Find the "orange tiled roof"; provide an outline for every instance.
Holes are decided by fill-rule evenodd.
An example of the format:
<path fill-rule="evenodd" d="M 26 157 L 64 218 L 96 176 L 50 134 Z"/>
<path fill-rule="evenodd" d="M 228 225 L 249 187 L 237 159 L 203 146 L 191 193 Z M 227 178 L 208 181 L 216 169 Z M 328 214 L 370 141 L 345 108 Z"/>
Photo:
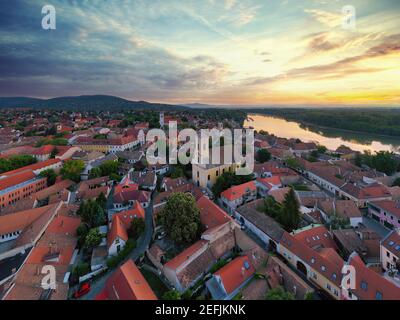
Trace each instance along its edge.
<path fill-rule="evenodd" d="M 32 170 L 28 170 L 23 172 L 18 172 L 12 175 L 7 176 L 1 179 L 0 180 L 0 190 L 4 190 L 8 188 L 24 182 L 32 179 L 36 177 Z"/>
<path fill-rule="evenodd" d="M 109 247 L 111 246 L 114 241 L 117 237 L 125 241 L 129 240 L 128 239 L 127 231 L 124 224 L 123 223 L 119 217 L 120 216 L 114 215 L 112 219 L 112 223 L 110 232 L 109 232 L 107 240 L 108 246 Z"/>
<path fill-rule="evenodd" d="M 6 215 L 0 216 L 0 235 L 22 230 L 27 227 L 31 224 L 42 215 L 46 213 L 50 208 L 54 208 L 54 205 L 51 205 L 38 208 L 22 211 Z"/>
<path fill-rule="evenodd" d="M 240 185 L 234 186 L 222 192 L 221 196 L 225 198 L 230 201 L 233 201 L 240 198 L 244 196 L 246 192 L 251 191 L 256 191 L 256 185 L 254 181 L 251 181 Z"/>
<path fill-rule="evenodd" d="M 62 160 L 54 158 L 56 159 L 50 159 L 43 161 L 38 162 L 34 164 L 30 165 L 14 170 L 3 173 L 2 175 L 7 176 L 14 175 L 14 174 L 22 172 L 31 170 L 33 171 L 61 162 L 61 161 Z"/>
<path fill-rule="evenodd" d="M 219 207 L 213 202 L 203 195 L 198 201 L 197 199 L 197 205 L 200 211 L 200 217 L 201 223 L 209 229 L 223 224 L 233 219 L 223 210 Z"/>
<path fill-rule="evenodd" d="M 128 260 L 107 280 L 106 285 L 102 293 L 95 298 L 98 300 L 157 300 L 157 298 L 153 291 L 137 267 L 132 260 Z"/>
<path fill-rule="evenodd" d="M 131 226 L 133 220 L 138 218 L 141 219 L 145 219 L 145 211 L 141 205 L 138 201 L 135 201 L 135 202 L 132 209 L 120 212 L 115 214 L 115 216 L 118 216 L 120 220 L 125 226 L 126 230 L 127 229 Z"/>
<path fill-rule="evenodd" d="M 348 264 L 354 266 L 356 273 L 356 288 L 351 291 L 355 294 L 359 300 L 377 300 L 377 295 L 381 294 L 381 299 L 386 300 L 400 300 L 400 288 L 383 277 L 376 272 L 366 267 L 364 263 L 361 259 L 357 253 L 353 253 L 349 258 Z"/>
<path fill-rule="evenodd" d="M 222 281 L 224 287 L 227 293 L 230 294 L 248 279 L 255 273 L 255 269 L 247 256 L 244 256 L 236 258 L 213 274 L 220 277 Z"/>
<path fill-rule="evenodd" d="M 164 266 L 174 270 L 178 269 L 184 262 L 188 260 L 194 255 L 199 252 L 203 250 L 204 248 L 208 243 L 206 240 L 199 240 L 191 246 L 183 251 L 165 264 Z"/>

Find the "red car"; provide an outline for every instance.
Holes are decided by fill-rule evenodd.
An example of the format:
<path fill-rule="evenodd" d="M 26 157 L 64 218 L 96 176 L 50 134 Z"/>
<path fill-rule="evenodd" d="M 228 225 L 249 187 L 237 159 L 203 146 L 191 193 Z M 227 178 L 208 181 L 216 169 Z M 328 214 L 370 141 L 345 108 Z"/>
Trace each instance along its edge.
<path fill-rule="evenodd" d="M 74 298 L 77 299 L 85 295 L 90 291 L 91 287 L 90 288 L 90 283 L 83 283 L 80 287 L 74 294 Z"/>

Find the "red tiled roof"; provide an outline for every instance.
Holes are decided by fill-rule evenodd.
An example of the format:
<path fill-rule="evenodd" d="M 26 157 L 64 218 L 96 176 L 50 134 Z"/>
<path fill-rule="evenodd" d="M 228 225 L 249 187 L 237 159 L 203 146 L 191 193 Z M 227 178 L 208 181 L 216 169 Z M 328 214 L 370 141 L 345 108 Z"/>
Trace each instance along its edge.
<path fill-rule="evenodd" d="M 228 189 L 221 193 L 221 197 L 223 197 L 230 201 L 233 201 L 242 197 L 249 191 L 256 191 L 257 189 L 255 182 L 256 181 L 251 181 L 240 185 L 234 186 Z"/>
<path fill-rule="evenodd" d="M 153 291 L 133 261 L 130 259 L 120 267 L 107 281 L 103 292 L 96 297 L 96 300 L 157 300 L 157 298 Z"/>
<path fill-rule="evenodd" d="M 76 234 L 76 231 L 81 222 L 81 219 L 77 217 L 71 217 L 59 215 L 60 216 L 55 217 L 50 224 L 45 232 L 49 232 L 57 234 L 65 234 L 73 236 Z"/>
<path fill-rule="evenodd" d="M 356 273 L 356 288 L 351 291 L 356 295 L 358 299 L 363 300 L 377 300 L 377 294 L 381 295 L 383 300 L 400 300 L 400 288 L 383 277 L 376 272 L 372 270 L 367 268 L 357 253 L 353 253 L 349 258 L 348 264 L 354 266 Z"/>
<path fill-rule="evenodd" d="M 219 276 L 221 279 L 224 287 L 227 293 L 230 294 L 248 279 L 255 273 L 255 269 L 247 256 L 243 256 L 236 258 L 216 272 L 214 274 L 215 276 Z"/>
<path fill-rule="evenodd" d="M 294 234 L 294 238 L 300 241 L 304 244 L 311 248 L 321 247 L 326 248 L 332 248 L 336 250 L 337 247 L 331 235 L 327 229 L 323 226 L 317 226 L 299 232 Z"/>
<path fill-rule="evenodd" d="M 141 219 L 145 219 L 145 211 L 139 202 L 135 201 L 135 202 L 132 209 L 120 212 L 115 214 L 115 216 L 118 216 L 120 221 L 124 224 L 126 229 L 128 229 L 131 225 L 133 220 L 138 218 Z"/>
<path fill-rule="evenodd" d="M 31 224 L 41 216 L 50 210 L 54 210 L 54 205 L 51 205 L 38 208 L 22 211 L 6 215 L 0 216 L 0 235 L 22 230 L 27 227 Z"/>
<path fill-rule="evenodd" d="M 395 201 L 385 200 L 383 201 L 379 201 L 371 202 L 371 204 L 386 211 L 387 212 L 392 214 L 398 218 L 400 219 L 400 201 Z"/>
<path fill-rule="evenodd" d="M 114 241 L 117 237 L 125 241 L 129 240 L 128 239 L 127 231 L 124 224 L 117 215 L 113 215 L 111 229 L 109 232 L 107 240 L 108 247 L 110 247 Z"/>
<path fill-rule="evenodd" d="M 43 161 L 38 162 L 34 164 L 30 165 L 14 170 L 6 172 L 1 175 L 5 176 L 8 176 L 13 175 L 16 173 L 18 173 L 30 170 L 34 171 L 48 166 L 56 164 L 62 162 L 60 161 L 62 160 L 54 158 L 56 159 L 50 159 Z"/>
<path fill-rule="evenodd" d="M 178 269 L 181 265 L 192 257 L 192 256 L 201 251 L 203 251 L 204 247 L 208 244 L 208 242 L 204 240 L 199 240 L 191 246 L 186 249 L 169 261 L 164 265 L 164 266 L 174 270 Z"/>
<path fill-rule="evenodd" d="M 203 196 L 197 201 L 197 205 L 200 211 L 200 217 L 201 223 L 209 229 L 223 224 L 233 219 L 223 210 L 208 198 Z"/>
<path fill-rule="evenodd" d="M 312 268 L 328 279 L 339 287 L 341 283 L 341 271 L 345 261 L 336 261 L 336 263 L 332 263 L 332 260 L 338 257 L 331 259 L 327 257 L 333 252 L 331 251 L 325 251 L 322 256 L 317 250 L 313 250 L 312 248 L 301 241 L 297 239 L 291 234 L 285 231 L 279 244 L 284 247 L 298 257 Z"/>
<path fill-rule="evenodd" d="M 35 155 L 50 155 L 51 153 L 55 147 L 56 146 L 50 145 L 43 145 L 42 147 L 36 148 L 32 151 L 32 154 Z"/>
<path fill-rule="evenodd" d="M 32 179 L 36 177 L 32 170 L 28 170 L 24 172 L 19 172 L 1 179 L 0 180 L 0 190 L 3 190 L 16 185 Z"/>

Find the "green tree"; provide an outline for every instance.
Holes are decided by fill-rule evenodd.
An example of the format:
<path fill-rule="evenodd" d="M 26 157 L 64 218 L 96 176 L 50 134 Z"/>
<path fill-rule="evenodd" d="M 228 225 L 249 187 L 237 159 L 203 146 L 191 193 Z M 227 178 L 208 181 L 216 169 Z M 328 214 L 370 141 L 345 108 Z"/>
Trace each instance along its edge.
<path fill-rule="evenodd" d="M 53 159 L 55 158 L 59 151 L 57 148 L 58 147 L 54 147 L 50 155 L 50 158 Z"/>
<path fill-rule="evenodd" d="M 57 177 L 57 175 L 53 169 L 48 169 L 41 172 L 40 172 L 39 176 L 47 178 L 47 185 L 48 187 L 54 185 Z"/>
<path fill-rule="evenodd" d="M 265 298 L 267 300 L 294 300 L 295 298 L 293 294 L 284 290 L 281 286 L 277 287 L 268 291 Z"/>
<path fill-rule="evenodd" d="M 299 204 L 294 191 L 293 188 L 290 188 L 290 191 L 286 194 L 282 205 L 282 209 L 280 215 L 280 223 L 284 226 L 286 230 L 291 231 L 299 226 L 301 219 L 301 214 L 299 210 Z"/>
<path fill-rule="evenodd" d="M 30 155 L 14 155 L 7 159 L 5 158 L 1 158 L 0 161 L 0 173 L 21 168 L 22 167 L 32 164 L 37 162 L 36 158 Z"/>
<path fill-rule="evenodd" d="M 99 231 L 98 228 L 91 228 L 85 238 L 85 240 L 84 247 L 89 249 L 93 248 L 97 246 L 101 243 L 102 239 L 102 236 Z"/>
<path fill-rule="evenodd" d="M 201 231 L 200 213 L 195 201 L 195 199 L 191 194 L 178 192 L 180 193 L 173 193 L 169 198 L 166 204 L 160 214 L 160 220 L 171 239 L 180 244 L 190 243 L 197 239 L 202 230 Z"/>
<path fill-rule="evenodd" d="M 165 292 L 162 297 L 163 300 L 181 300 L 181 294 L 176 290 L 171 290 L 166 292 Z"/>
<path fill-rule="evenodd" d="M 175 166 L 172 171 L 171 174 L 171 178 L 175 179 L 180 177 L 184 177 L 185 175 L 184 170 L 179 166 Z"/>
<path fill-rule="evenodd" d="M 264 201 L 265 211 L 265 213 L 273 218 L 278 221 L 279 221 L 282 208 L 281 204 L 276 201 L 272 196 L 268 196 Z"/>
<path fill-rule="evenodd" d="M 398 178 L 393 182 L 393 186 L 399 186 L 400 188 L 400 178 Z"/>
<path fill-rule="evenodd" d="M 99 196 L 96 198 L 96 202 L 100 205 L 99 206 L 105 210 L 107 205 L 107 199 L 102 191 Z"/>
<path fill-rule="evenodd" d="M 91 199 L 88 200 L 83 202 L 80 206 L 77 212 L 77 214 L 81 217 L 82 221 L 88 225 L 90 229 L 91 228 L 97 227 L 105 223 L 105 214 L 103 209 L 95 200 Z"/>
<path fill-rule="evenodd" d="M 64 180 L 65 179 L 69 179 L 73 181 L 78 182 L 80 181 L 80 176 L 85 166 L 84 162 L 81 160 L 70 160 L 66 162 L 65 162 L 61 170 L 61 174 Z"/>
<path fill-rule="evenodd" d="M 133 220 L 129 229 L 128 230 L 128 234 L 129 238 L 138 239 L 143 233 L 145 229 L 145 223 L 143 219 L 139 218 Z"/>
<path fill-rule="evenodd" d="M 303 169 L 299 162 L 296 158 L 292 157 L 288 159 L 287 158 L 286 163 L 289 168 L 296 169 L 296 170 Z"/>
<path fill-rule="evenodd" d="M 269 151 L 265 149 L 261 149 L 257 151 L 257 160 L 262 163 L 267 162 L 271 159 L 271 155 Z"/>

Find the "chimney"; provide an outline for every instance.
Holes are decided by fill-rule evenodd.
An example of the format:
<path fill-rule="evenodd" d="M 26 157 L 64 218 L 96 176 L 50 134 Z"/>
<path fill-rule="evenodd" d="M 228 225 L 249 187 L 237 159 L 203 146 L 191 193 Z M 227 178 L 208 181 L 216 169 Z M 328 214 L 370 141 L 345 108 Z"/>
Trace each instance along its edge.
<path fill-rule="evenodd" d="M 245 273 L 245 269 L 243 266 L 241 269 L 241 274 L 243 278 Z"/>

